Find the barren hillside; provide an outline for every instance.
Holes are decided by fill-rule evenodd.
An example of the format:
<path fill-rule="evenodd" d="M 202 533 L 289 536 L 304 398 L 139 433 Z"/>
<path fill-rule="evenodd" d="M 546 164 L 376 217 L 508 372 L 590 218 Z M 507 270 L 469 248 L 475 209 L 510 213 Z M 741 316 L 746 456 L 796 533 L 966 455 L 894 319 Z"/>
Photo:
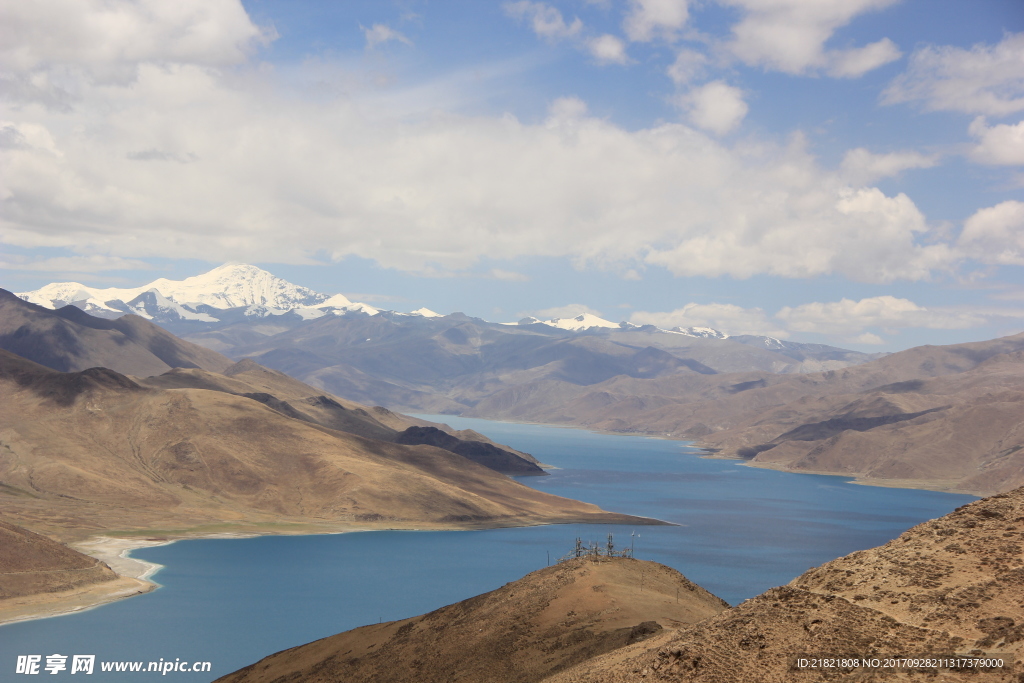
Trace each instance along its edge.
<path fill-rule="evenodd" d="M 918 525 L 884 546 L 854 553 L 812 569 L 785 586 L 771 590 L 707 620 L 598 657 L 549 679 L 550 683 L 611 683 L 642 681 L 785 683 L 791 681 L 881 681 L 900 680 L 1017 682 L 1024 676 L 1024 487 L 977 501 L 941 518 Z M 878 667 L 815 669 L 795 667 L 797 655 L 863 658 L 913 657 L 958 654 L 1003 657 L 1007 668 L 986 673 L 942 667 L 911 667 L 901 670 Z"/>
<path fill-rule="evenodd" d="M 267 683 L 286 680 L 320 681 L 372 681 L 376 683 L 438 683 L 450 681 L 529 683 L 585 659 L 646 638 L 665 629 L 672 629 L 707 618 L 724 610 L 728 605 L 667 566 L 627 558 L 575 559 L 542 569 L 496 590 L 414 618 L 359 628 L 276 654 L 219 680 L 225 683 Z"/>

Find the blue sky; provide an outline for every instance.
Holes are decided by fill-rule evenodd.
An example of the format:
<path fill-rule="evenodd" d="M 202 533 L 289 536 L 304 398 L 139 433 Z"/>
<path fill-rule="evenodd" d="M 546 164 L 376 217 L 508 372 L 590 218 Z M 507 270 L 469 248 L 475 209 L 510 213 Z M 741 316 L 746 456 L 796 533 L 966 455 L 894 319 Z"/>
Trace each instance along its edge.
<path fill-rule="evenodd" d="M 610 319 L 667 326 L 709 325 L 733 334 L 757 333 L 872 351 L 981 339 L 1024 331 L 1024 6 L 1017 0 L 567 0 L 563 2 L 190 0 L 0 2 L 0 79 L 0 286 L 19 292 L 66 279 L 97 286 L 139 285 L 159 277 L 186 277 L 228 261 L 255 263 L 298 284 L 397 310 L 459 311 L 497 321 L 591 311 Z"/>

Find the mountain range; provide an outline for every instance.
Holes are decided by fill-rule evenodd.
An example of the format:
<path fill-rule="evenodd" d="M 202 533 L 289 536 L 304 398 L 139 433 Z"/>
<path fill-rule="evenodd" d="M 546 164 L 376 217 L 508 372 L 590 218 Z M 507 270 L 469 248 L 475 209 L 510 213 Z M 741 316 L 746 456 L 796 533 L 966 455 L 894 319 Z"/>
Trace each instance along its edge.
<path fill-rule="evenodd" d="M 869 483 L 928 487 L 985 494 L 1024 484 L 1024 390 L 1024 336 L 943 347 L 924 346 L 893 354 L 864 354 L 839 348 L 753 336 L 730 336 L 708 329 L 670 330 L 605 321 L 585 312 L 575 318 L 494 323 L 456 313 L 442 316 L 430 311 L 409 314 L 365 308 L 330 308 L 331 297 L 293 286 L 251 266 L 224 266 L 200 277 L 164 285 L 170 296 L 247 304 L 229 309 L 215 309 L 209 304 L 175 302 L 215 318 L 216 322 L 153 317 L 154 321 L 191 343 L 193 357 L 200 346 L 236 360 L 249 359 L 292 376 L 326 394 L 398 410 L 569 425 L 618 432 L 695 440 L 715 456 L 742 458 L 754 465 L 798 471 L 847 474 Z M 137 328 L 141 321 L 133 314 L 100 323 Z M 10 348 L 17 330 L 0 328 L 0 347 Z M 65 319 L 84 314 L 71 305 L 52 312 Z M 258 292 L 260 297 L 239 298 L 238 292 Z M 121 304 L 107 299 L 111 311 Z M 38 291 L 20 297 L 39 298 Z"/>
<path fill-rule="evenodd" d="M 328 295 L 290 283 L 258 267 L 244 264 L 225 264 L 206 273 L 177 281 L 161 278 L 137 288 L 94 288 L 75 282 L 53 283 L 36 290 L 17 294 L 21 299 L 53 310 L 72 305 L 97 317 L 112 318 L 133 314 L 155 322 L 180 335 L 212 330 L 270 317 L 273 329 L 288 329 L 317 318 L 358 314 L 370 317 L 384 314 L 394 321 L 406 317 L 433 318 L 444 316 L 424 307 L 408 314 L 383 310 L 363 303 L 353 302 L 341 294 Z M 615 323 L 586 312 L 573 317 L 542 320 L 530 317 L 506 325 L 536 325 L 574 332 L 609 330 L 641 330 L 701 339 L 729 339 L 729 335 L 707 327 L 678 327 L 667 330 L 625 322 Z M 827 346 L 787 342 L 770 337 L 742 335 L 731 337 L 733 341 L 782 352 L 792 360 L 821 355 L 835 366 L 860 362 L 873 356 Z M 778 372 L 807 371 L 784 361 Z"/>
<path fill-rule="evenodd" d="M 502 474 L 545 474 L 534 458 L 469 431 L 461 431 L 341 399 L 245 358 L 235 363 L 213 351 L 185 342 L 136 315 L 111 320 L 95 318 L 75 307 L 49 309 L 0 293 L 0 515 L 29 529 L 72 540 L 106 529 L 176 529 L 178 533 L 200 533 L 209 528 L 320 530 L 357 526 L 370 528 L 500 526 L 550 522 L 627 520 L 593 506 L 541 493 Z"/>

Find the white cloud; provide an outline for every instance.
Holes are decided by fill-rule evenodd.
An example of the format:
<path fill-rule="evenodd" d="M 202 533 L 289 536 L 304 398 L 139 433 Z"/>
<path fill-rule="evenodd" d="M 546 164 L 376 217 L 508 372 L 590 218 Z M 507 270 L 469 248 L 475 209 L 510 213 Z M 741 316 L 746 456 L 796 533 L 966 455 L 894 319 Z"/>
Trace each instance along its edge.
<path fill-rule="evenodd" d="M 926 109 L 951 111 L 998 116 L 1004 116 L 1024 110 L 1024 33 L 1006 34 L 1001 42 L 993 46 L 981 44 L 965 49 L 953 46 L 925 46 L 915 51 L 911 57 L 908 71 L 893 81 L 883 94 L 883 102 L 887 104 L 917 101 L 923 103 Z"/>
<path fill-rule="evenodd" d="M 983 263 L 1010 265 L 1024 265 L 1024 203 L 1011 200 L 978 211 L 966 220 L 958 245 L 965 254 Z"/>
<path fill-rule="evenodd" d="M 578 17 L 568 24 L 559 9 L 545 3 L 526 0 L 505 3 L 504 8 L 507 14 L 516 19 L 529 22 L 536 35 L 551 42 L 569 40 L 579 49 L 589 54 L 600 64 L 628 64 L 630 60 L 627 54 L 624 42 L 619 38 L 610 34 L 586 37 L 582 21 Z"/>
<path fill-rule="evenodd" d="M 587 113 L 586 103 L 576 97 L 556 100 L 546 121 L 525 124 L 514 117 L 440 115 L 424 89 L 361 92 L 355 77 L 342 98 L 310 97 L 279 89 L 273 71 L 222 72 L 208 65 L 162 62 L 137 64 L 137 79 L 128 87 L 70 74 L 78 99 L 75 108 L 56 110 L 33 104 L 0 104 L 2 200 L 0 243 L 24 247 L 56 247 L 120 258 L 205 258 L 215 261 L 306 263 L 317 253 L 340 259 L 353 255 L 375 260 L 383 266 L 424 273 L 449 273 L 469 269 L 481 260 L 563 256 L 581 267 L 602 267 L 624 274 L 652 263 L 679 275 L 750 277 L 758 273 L 795 278 L 837 273 L 858 280 L 923 279 L 955 262 L 956 254 L 945 244 L 921 245 L 929 238 L 925 219 L 906 195 L 890 197 L 873 188 L 852 189 L 842 173 L 822 167 L 797 138 L 788 147 L 746 138 L 728 146 L 686 125 L 671 123 L 629 130 Z M 724 131 L 738 124 L 745 105 L 730 86 L 709 84 L 692 115 L 711 130 Z"/>
<path fill-rule="evenodd" d="M 855 301 L 845 298 L 837 302 L 815 302 L 792 307 L 783 307 L 776 315 L 789 329 L 797 332 L 852 336 L 862 332 L 870 326 L 889 330 L 910 328 L 947 329 L 968 329 L 985 323 L 985 318 L 974 312 L 950 308 L 936 309 L 925 308 L 907 299 L 884 295 Z M 869 341 L 862 341 L 859 343 L 876 343 Z"/>
<path fill-rule="evenodd" d="M 602 318 L 600 311 L 582 304 L 569 304 L 564 306 L 554 307 L 536 311 L 530 314 L 532 316 L 542 320 L 546 320 L 554 318 L 571 318 L 576 317 L 584 313 L 588 313 Z"/>
<path fill-rule="evenodd" d="M 636 311 L 629 319 L 635 324 L 652 324 L 665 329 L 676 327 L 709 327 L 734 335 L 746 334 L 771 336 L 782 339 L 790 338 L 795 334 L 819 334 L 847 343 L 878 345 L 885 343 L 882 337 L 867 328 L 892 333 L 907 329 L 969 329 L 1000 320 L 1006 321 L 1024 319 L 1024 310 L 1001 308 L 923 307 L 907 299 L 885 295 L 857 300 L 846 299 L 830 302 L 813 302 L 792 307 L 783 307 L 772 317 L 759 308 L 745 308 L 732 304 L 689 304 L 670 312 Z"/>
<path fill-rule="evenodd" d="M 777 322 L 771 321 L 761 308 L 743 308 L 737 305 L 716 303 L 708 304 L 689 303 L 682 307 L 669 312 L 659 312 L 637 311 L 630 316 L 630 322 L 640 325 L 651 324 L 664 329 L 670 329 L 674 327 L 710 327 L 731 335 L 751 334 L 785 338 L 789 336 L 788 332 L 780 327 Z"/>
<path fill-rule="evenodd" d="M 826 52 L 828 64 L 827 69 L 829 74 L 835 77 L 856 78 L 867 72 L 899 59 L 903 54 L 890 39 L 885 38 L 860 48 Z"/>
<path fill-rule="evenodd" d="M 555 102 L 548 120 L 533 125 L 509 117 L 439 117 L 407 123 L 386 112 L 352 107 L 348 101 L 326 103 L 269 97 L 266 86 L 250 89 L 222 86 L 215 74 L 193 67 L 143 67 L 135 88 L 91 88 L 78 111 L 40 114 L 33 123 L 16 123 L 16 134 L 38 142 L 5 152 L 0 160 L 7 195 L 0 223 L 0 242 L 24 246 L 69 246 L 127 257 L 188 257 L 200 253 L 213 260 L 303 262 L 320 249 L 338 259 L 355 254 L 391 267 L 416 271 L 469 268 L 480 257 L 567 256 L 588 264 L 623 270 L 647 261 L 682 275 L 750 277 L 758 272 L 797 278 L 837 272 L 859 280 L 919 279 L 949 263 L 941 245 L 919 246 L 915 237 L 926 233 L 925 221 L 907 196 L 888 197 L 876 189 L 849 190 L 840 176 L 820 167 L 799 145 L 781 148 L 757 143 L 726 147 L 685 126 L 673 123 L 631 132 L 586 114 L 586 104 L 572 97 Z M 189 164 L 132 161 L 121 151 L 142 149 L 195 157 Z"/>
<path fill-rule="evenodd" d="M 721 81 L 713 81 L 678 97 L 677 103 L 688 112 L 689 119 L 694 125 L 722 136 L 731 131 L 742 122 L 748 111 L 748 106 L 744 100 L 742 91 Z"/>
<path fill-rule="evenodd" d="M 872 345 L 881 345 L 885 343 L 881 337 L 873 333 L 867 332 L 854 338 L 852 341 L 859 344 Z"/>
<path fill-rule="evenodd" d="M 274 37 L 273 29 L 262 29 L 253 23 L 238 0 L 73 0 L 48 0 L 44 2 L 6 2 L 0 5 L 0 68 L 11 74 L 26 74 L 43 71 L 54 65 L 69 64 L 91 71 L 93 76 L 131 76 L 131 67 L 142 62 L 168 62 L 211 65 L 225 65 L 243 62 L 254 47 Z"/>
<path fill-rule="evenodd" d="M 586 42 L 587 48 L 592 56 L 600 63 L 607 64 L 607 63 L 626 64 L 630 62 L 623 41 L 614 35 L 606 34 L 590 39 Z"/>
<path fill-rule="evenodd" d="M 978 144 L 971 150 L 971 158 L 980 163 L 994 165 L 1024 165 L 1024 120 L 1014 125 L 1001 124 L 989 127 L 984 117 L 977 117 L 969 126 L 969 133 L 978 140 Z"/>
<path fill-rule="evenodd" d="M 733 26 L 733 40 L 726 46 L 733 55 L 745 63 L 792 74 L 802 74 L 822 68 L 836 77 L 854 77 L 899 58 L 900 52 L 890 40 L 884 39 L 863 47 L 840 50 L 825 50 L 825 44 L 837 29 L 848 23 L 857 15 L 893 4 L 896 0 L 719 0 L 725 4 L 740 8 L 745 14 L 741 21 Z"/>
<path fill-rule="evenodd" d="M 656 39 L 662 39 L 672 42 L 676 37 L 678 32 L 685 24 L 688 18 L 688 0 L 629 0 L 629 9 L 624 21 L 623 27 L 628 38 L 635 42 L 649 42 Z"/>
<path fill-rule="evenodd" d="M 490 277 L 498 280 L 514 282 L 520 282 L 529 281 L 530 278 L 524 274 L 518 272 L 495 268 L 490 270 L 489 273 Z"/>
<path fill-rule="evenodd" d="M 706 70 L 708 61 L 707 56 L 702 53 L 688 49 L 682 49 L 677 53 L 677 57 L 671 66 L 667 69 L 667 73 L 676 85 L 684 85 L 700 77 Z"/>
<path fill-rule="evenodd" d="M 0 269 L 56 273 L 95 273 L 122 270 L 150 270 L 153 266 L 143 261 L 103 255 L 56 257 L 41 259 L 11 258 L 0 261 Z"/>
<path fill-rule="evenodd" d="M 570 38 L 579 34 L 583 27 L 581 20 L 576 17 L 572 22 L 567 24 L 562 14 L 557 8 L 542 2 L 534 2 L 527 0 L 505 3 L 504 8 L 508 15 L 522 21 L 528 21 L 536 34 L 541 37 L 551 40 Z"/>
<path fill-rule="evenodd" d="M 912 151 L 905 151 L 882 154 L 875 154 L 863 148 L 856 148 L 847 152 L 840 167 L 845 178 L 854 185 L 863 185 L 883 178 L 897 175 L 905 170 L 920 168 L 930 168 L 938 164 L 938 157 L 934 155 L 926 155 Z"/>
<path fill-rule="evenodd" d="M 384 24 L 376 23 L 371 28 L 361 27 L 365 36 L 367 48 L 372 49 L 381 44 L 391 41 L 396 41 L 411 46 L 412 42 L 408 37 Z"/>

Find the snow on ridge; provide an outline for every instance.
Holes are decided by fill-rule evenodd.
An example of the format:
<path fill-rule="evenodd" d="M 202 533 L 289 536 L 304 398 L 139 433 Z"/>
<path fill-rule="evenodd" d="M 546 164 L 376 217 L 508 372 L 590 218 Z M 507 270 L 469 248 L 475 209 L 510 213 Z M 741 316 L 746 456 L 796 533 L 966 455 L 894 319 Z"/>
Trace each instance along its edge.
<path fill-rule="evenodd" d="M 283 314 L 293 310 L 304 319 L 313 319 L 334 311 L 357 312 L 376 315 L 380 309 L 352 301 L 340 294 L 330 296 L 289 282 L 255 266 L 244 264 L 224 264 L 205 273 L 178 281 L 161 278 L 137 288 L 92 288 L 76 282 L 52 283 L 34 291 L 17 293 L 24 300 L 52 309 L 72 304 L 90 313 L 108 316 L 117 316 L 131 312 L 146 318 L 167 317 L 216 323 L 217 318 L 205 313 L 197 313 L 194 308 L 204 305 L 217 309 L 244 308 L 244 315 L 258 317 Z"/>
<path fill-rule="evenodd" d="M 194 306 L 203 304 L 222 309 L 259 305 L 277 309 L 289 309 L 297 306 L 319 304 L 329 299 L 329 296 L 304 287 L 295 285 L 255 266 L 243 264 L 225 264 L 205 273 L 178 281 L 161 278 L 149 284 L 146 289 L 154 288 L 176 303 Z"/>
<path fill-rule="evenodd" d="M 589 313 L 584 312 L 577 316 L 572 318 L 553 318 L 544 322 L 544 324 L 561 329 L 577 331 L 589 329 L 594 327 L 603 328 L 620 328 L 619 324 L 611 322 Z"/>
<path fill-rule="evenodd" d="M 22 299 L 46 308 L 55 309 L 72 303 L 76 303 L 83 307 L 89 306 L 113 312 L 123 313 L 120 309 L 109 307 L 106 302 L 118 300 L 126 302 L 132 300 L 147 288 L 129 289 L 110 288 L 104 289 L 91 288 L 76 282 L 49 283 L 37 290 L 15 294 Z"/>
<path fill-rule="evenodd" d="M 661 330 L 665 332 L 673 333 L 696 338 L 717 339 L 727 339 L 729 335 L 720 331 L 707 327 L 691 327 L 683 328 L 678 326 L 669 330 Z"/>
<path fill-rule="evenodd" d="M 427 318 L 444 317 L 443 315 L 425 307 L 421 307 L 421 308 L 410 312 L 410 315 L 423 317 Z"/>

